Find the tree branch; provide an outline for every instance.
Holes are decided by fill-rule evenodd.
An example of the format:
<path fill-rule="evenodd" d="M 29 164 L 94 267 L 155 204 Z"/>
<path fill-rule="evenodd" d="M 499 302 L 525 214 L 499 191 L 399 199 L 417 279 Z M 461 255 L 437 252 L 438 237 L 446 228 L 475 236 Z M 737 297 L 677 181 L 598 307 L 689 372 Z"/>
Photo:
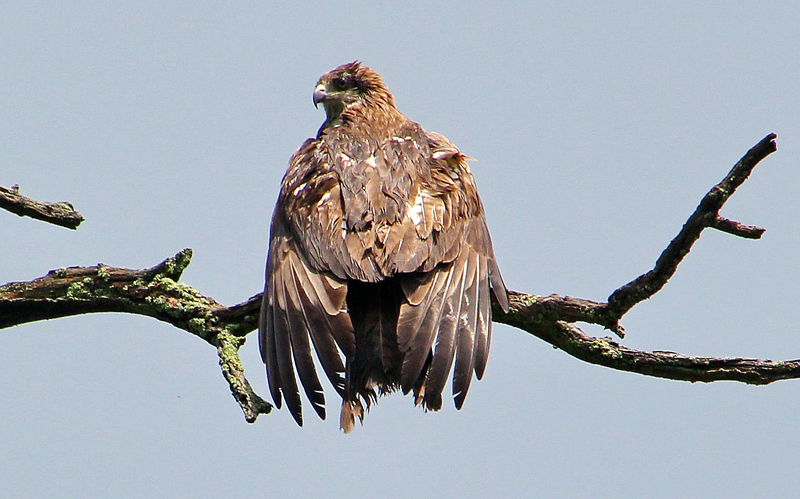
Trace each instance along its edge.
<path fill-rule="evenodd" d="M 776 135 L 773 133 L 768 135 L 746 153 L 734 166 L 725 178 L 705 195 L 693 214 L 689 218 L 678 234 L 661 254 L 652 270 L 640 276 L 613 292 L 609 298 L 606 313 L 609 319 L 617 321 L 636 304 L 651 297 L 665 285 L 705 228 L 711 227 L 742 237 L 758 238 L 765 230 L 760 228 L 747 226 L 720 217 L 719 210 L 735 191 L 748 177 L 758 163 L 777 149 L 775 141 Z"/>
<path fill-rule="evenodd" d="M 53 270 L 44 276 L 29 282 L 15 282 L 0 286 L 0 329 L 30 322 L 96 312 L 122 312 L 149 316 L 165 322 L 199 337 L 217 349 L 221 368 L 235 398 L 241 407 L 247 421 L 254 422 L 259 414 L 270 413 L 272 406 L 255 394 L 245 375 L 237 350 L 246 342 L 244 336 L 256 327 L 260 303 L 260 295 L 240 304 L 228 308 L 177 280 L 190 262 L 192 253 L 190 249 L 186 249 L 151 268 L 139 270 L 112 267 L 101 264 L 90 267 L 72 267 Z"/>
<path fill-rule="evenodd" d="M 507 315 L 494 303 L 492 320 L 521 329 L 586 362 L 620 370 L 656 377 L 692 382 L 735 381 L 758 385 L 771 383 L 779 380 L 800 378 L 800 360 L 778 361 L 742 358 L 697 357 L 664 351 L 645 352 L 623 346 L 609 338 L 599 338 L 588 336 L 571 322 L 578 320 L 603 325 L 604 318 L 598 312 L 604 308 L 605 304 L 555 295 L 541 297 L 512 292 L 510 298 L 510 309 Z"/>
<path fill-rule="evenodd" d="M 14 185 L 11 189 L 0 186 L 0 208 L 4 209 L 20 216 L 26 216 L 71 229 L 76 229 L 84 220 L 83 216 L 75 210 L 73 206 L 67 202 L 60 202 L 56 203 L 36 201 L 30 198 L 20 195 L 18 186 Z"/>
<path fill-rule="evenodd" d="M 600 325 L 622 336 L 624 331 L 618 321 L 636 304 L 652 296 L 664 286 L 705 228 L 710 227 L 742 237 L 759 238 L 765 229 L 745 225 L 720 217 L 719 210 L 760 161 L 775 150 L 775 134 L 770 134 L 746 154 L 723 180 L 709 191 L 678 234 L 661 254 L 653 269 L 614 291 L 606 303 L 556 295 L 544 297 L 511 292 L 509 313 L 503 313 L 495 302 L 492 320 L 521 329 L 584 361 L 616 369 L 669 379 L 706 382 L 726 380 L 765 385 L 778 380 L 800 378 L 800 360 L 777 361 L 739 358 L 698 357 L 663 351 L 645 352 L 623 346 L 609 338 L 596 338 L 585 335 L 574 323 L 581 322 Z M 248 422 L 254 422 L 259 414 L 269 413 L 273 407 L 255 394 L 245 376 L 238 353 L 247 335 L 257 327 L 261 295 L 256 295 L 242 303 L 227 308 L 177 280 L 191 260 L 191 250 L 187 249 L 149 269 L 134 270 L 104 266 L 59 268 L 34 281 L 10 283 L 0 287 L 0 329 L 34 321 L 94 312 L 126 312 L 154 317 L 199 337 L 217 349 L 221 369 Z"/>

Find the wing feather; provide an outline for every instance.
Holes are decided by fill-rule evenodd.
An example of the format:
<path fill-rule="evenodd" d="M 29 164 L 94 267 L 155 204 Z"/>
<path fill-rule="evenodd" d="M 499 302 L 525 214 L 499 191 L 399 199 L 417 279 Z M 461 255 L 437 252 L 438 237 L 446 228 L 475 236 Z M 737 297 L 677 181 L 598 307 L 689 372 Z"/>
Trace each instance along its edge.
<path fill-rule="evenodd" d="M 507 313 L 509 309 L 508 293 L 503 281 L 495 259 L 491 258 L 489 262 L 488 276 L 491 284 L 492 290 L 502 310 Z"/>
<path fill-rule="evenodd" d="M 302 426 L 302 410 L 299 392 L 292 365 L 292 354 L 290 334 L 291 327 L 288 316 L 288 300 L 285 280 L 279 274 L 274 276 L 272 280 L 276 306 L 273 310 L 274 319 L 273 324 L 273 329 L 278 369 L 280 376 L 281 383 L 280 387 L 288 408 L 298 425 Z"/>
<path fill-rule="evenodd" d="M 479 283 L 478 315 L 475 333 L 476 337 L 475 346 L 475 362 L 474 366 L 476 377 L 480 380 L 484 373 L 489 351 L 491 336 L 491 310 L 489 282 L 484 276 Z M 482 268 L 481 275 L 485 276 L 488 271 L 482 262 Z"/>
<path fill-rule="evenodd" d="M 456 355 L 452 389 L 456 408 L 461 409 L 470 386 L 474 367 L 474 355 L 477 323 L 479 314 L 479 289 L 481 277 L 481 261 L 486 259 L 474 252 L 470 251 L 464 292 L 462 298 L 462 313 L 456 338 Z"/>
<path fill-rule="evenodd" d="M 277 358 L 277 350 L 274 333 L 274 299 L 272 291 L 274 288 L 271 276 L 267 275 L 267 288 L 263 294 L 260 320 L 259 325 L 259 338 L 260 352 L 263 360 L 266 366 L 269 389 L 273 400 L 279 410 L 282 406 L 282 397 L 280 391 L 281 381 Z"/>
<path fill-rule="evenodd" d="M 321 364 L 329 380 L 340 395 L 344 394 L 344 380 L 343 375 L 345 368 L 338 350 L 335 338 L 342 338 L 346 344 L 353 345 L 352 327 L 347 313 L 339 309 L 332 308 L 332 295 L 339 293 L 346 293 L 347 287 L 343 285 L 336 288 L 327 285 L 327 276 L 314 273 L 300 262 L 294 266 L 294 274 L 299 292 L 307 298 L 308 306 L 303 309 L 306 320 L 306 330 L 310 333 L 313 344 Z"/>
<path fill-rule="evenodd" d="M 400 351 L 404 353 L 410 350 L 414 340 L 418 333 L 428 310 L 441 290 L 442 286 L 446 285 L 447 269 L 443 268 L 429 273 L 404 276 L 401 281 L 401 288 L 405 296 L 405 301 L 402 305 L 399 313 L 397 334 Z"/>
<path fill-rule="evenodd" d="M 282 268 L 282 277 L 287 300 L 287 316 L 289 327 L 292 352 L 296 370 L 307 397 L 321 419 L 325 419 L 325 400 L 323 390 L 315 370 L 308 333 L 311 328 L 307 310 L 311 310 L 312 305 L 305 296 L 302 296 L 298 289 L 295 268 L 295 258 L 291 253 Z"/>
<path fill-rule="evenodd" d="M 445 298 L 449 293 L 452 280 L 451 264 L 436 270 L 433 278 L 425 290 L 425 297 L 417 307 L 405 305 L 401 306 L 400 317 L 398 324 L 398 337 L 402 337 L 401 342 L 401 351 L 405 353 L 401 373 L 401 385 L 404 393 L 408 393 L 414 386 L 430 353 L 441 319 Z"/>
<path fill-rule="evenodd" d="M 450 284 L 444 298 L 444 305 L 439 323 L 434 354 L 426 380 L 424 399 L 425 406 L 432 410 L 440 410 L 442 403 L 442 392 L 452 366 L 455 352 L 454 347 L 456 335 L 460 322 L 465 282 L 467 277 L 468 255 L 463 254 L 455 261 L 450 270 Z"/>
<path fill-rule="evenodd" d="M 354 351 L 353 328 L 346 310 L 345 300 L 347 292 L 347 284 L 327 273 L 313 270 L 298 250 L 281 219 L 277 216 L 273 221 L 266 287 L 263 300 L 259 335 L 261 355 L 266 363 L 270 392 L 278 409 L 284 400 L 298 424 L 302 424 L 302 410 L 295 369 L 308 399 L 319 416 L 324 419 L 325 415 L 323 390 L 314 365 L 312 346 L 327 377 L 340 395 L 344 393 L 344 366 L 337 344 L 345 354 Z"/>

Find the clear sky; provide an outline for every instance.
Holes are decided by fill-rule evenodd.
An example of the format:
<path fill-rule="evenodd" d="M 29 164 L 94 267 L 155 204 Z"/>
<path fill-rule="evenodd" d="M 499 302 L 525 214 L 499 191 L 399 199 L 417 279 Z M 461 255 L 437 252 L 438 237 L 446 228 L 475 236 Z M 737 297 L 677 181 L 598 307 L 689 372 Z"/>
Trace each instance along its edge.
<path fill-rule="evenodd" d="M 556 293 L 598 300 L 649 268 L 703 196 L 754 143 L 776 131 L 779 151 L 764 161 L 722 212 L 728 217 L 769 229 L 760 242 L 707 231 L 665 289 L 625 317 L 626 346 L 691 354 L 789 359 L 800 357 L 797 244 L 800 237 L 799 2 L 502 2 L 337 2 L 274 7 L 272 2 L 9 2 L 0 5 L 0 185 L 20 184 L 22 193 L 40 200 L 70 200 L 88 220 L 75 232 L 0 211 L 0 282 L 34 279 L 54 268 L 72 265 L 150 266 L 188 246 L 196 255 L 183 281 L 228 305 L 242 301 L 262 290 L 269 217 L 288 158 L 317 129 L 325 113 L 312 107 L 312 90 L 320 73 L 357 58 L 381 73 L 405 115 L 452 140 L 471 156 L 503 275 L 509 288 L 535 294 Z M 800 486 L 800 381 L 756 387 L 733 383 L 692 384 L 645 377 L 585 364 L 519 330 L 497 325 L 485 379 L 473 385 L 464 408 L 425 414 L 400 394 L 384 398 L 351 435 L 340 434 L 336 416 L 322 423 L 308 412 L 306 427 L 298 428 L 285 410 L 246 424 L 218 368 L 215 350 L 195 337 L 147 317 L 107 314 L 56 320 L 3 330 L 0 378 L 0 487 L 5 497 L 411 497 L 764 497 L 795 494 Z M 241 353 L 249 379 L 265 398 L 268 392 L 254 334 Z M 587 334 L 608 334 L 586 325 Z"/>

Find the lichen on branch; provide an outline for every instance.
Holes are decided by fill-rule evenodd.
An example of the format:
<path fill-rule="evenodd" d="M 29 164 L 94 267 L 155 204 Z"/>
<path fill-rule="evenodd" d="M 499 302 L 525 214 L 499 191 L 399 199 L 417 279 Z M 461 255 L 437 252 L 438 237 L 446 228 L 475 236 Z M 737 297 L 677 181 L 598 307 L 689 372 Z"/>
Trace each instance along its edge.
<path fill-rule="evenodd" d="M 0 186 L 0 208 L 4 209 L 20 216 L 25 216 L 44 221 L 56 225 L 72 229 L 76 229 L 84 220 L 83 216 L 75 210 L 71 203 L 65 202 L 40 202 L 19 194 L 19 186 L 15 185 L 10 188 Z"/>
<path fill-rule="evenodd" d="M 35 321 L 96 312 L 122 312 L 148 316 L 161 320 L 199 337 L 217 349 L 223 374 L 248 421 L 255 421 L 259 414 L 268 413 L 272 407 L 255 393 L 246 378 L 238 353 L 245 340 L 245 334 L 255 328 L 259 304 L 252 299 L 233 307 L 226 307 L 189 286 L 178 281 L 191 260 L 192 250 L 185 249 L 151 268 L 136 270 L 114 267 L 101 264 L 90 267 L 71 267 L 54 270 L 42 277 L 26 282 L 15 282 L 0 286 L 0 329 Z"/>
<path fill-rule="evenodd" d="M 494 303 L 492 320 L 524 330 L 581 360 L 615 369 L 656 377 L 697 382 L 725 380 L 764 385 L 779 380 L 800 378 L 800 360 L 777 361 L 741 358 L 698 357 L 670 352 L 646 352 L 628 348 L 609 338 L 597 338 L 585 335 L 576 324 L 580 322 L 599 325 L 622 337 L 624 332 L 619 320 L 636 304 L 651 297 L 665 285 L 706 228 L 713 228 L 736 236 L 757 239 L 765 230 L 721 217 L 719 211 L 761 160 L 776 150 L 774 134 L 770 134 L 745 154 L 724 179 L 707 193 L 676 236 L 658 258 L 652 269 L 614 291 L 606 303 L 558 295 L 540 296 L 511 292 L 509 312 L 505 313 Z M 95 312 L 123 312 L 150 316 L 193 334 L 216 348 L 221 370 L 248 422 L 254 422 L 260 414 L 269 413 L 273 407 L 255 393 L 247 379 L 238 353 L 248 334 L 257 327 L 261 298 L 260 293 L 239 304 L 227 307 L 178 280 L 191 261 L 191 250 L 187 249 L 151 268 L 135 270 L 102 265 L 56 269 L 37 279 L 0 285 L 0 329 L 35 321 Z"/>

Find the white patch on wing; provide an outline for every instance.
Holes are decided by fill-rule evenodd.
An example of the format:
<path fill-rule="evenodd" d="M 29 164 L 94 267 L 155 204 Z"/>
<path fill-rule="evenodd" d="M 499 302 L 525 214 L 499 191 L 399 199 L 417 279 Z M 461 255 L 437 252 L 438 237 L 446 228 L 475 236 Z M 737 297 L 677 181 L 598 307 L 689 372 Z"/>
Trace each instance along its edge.
<path fill-rule="evenodd" d="M 405 142 L 406 139 L 403 138 L 398 136 L 396 136 L 391 139 L 399 143 L 401 143 Z"/>
<path fill-rule="evenodd" d="M 296 196 L 304 189 L 306 188 L 307 184 L 305 181 L 304 183 L 302 183 L 297 187 L 293 190 L 293 195 Z"/>
<path fill-rule="evenodd" d="M 320 206 L 330 199 L 332 196 L 330 190 L 323 195 L 317 203 L 318 206 Z"/>
<path fill-rule="evenodd" d="M 422 193 L 418 193 L 414 200 L 414 204 L 410 206 L 409 216 L 414 226 L 418 226 L 423 222 L 424 210 L 424 202 Z"/>
<path fill-rule="evenodd" d="M 390 232 L 390 227 L 385 224 L 380 224 L 376 229 L 376 234 L 381 245 L 385 245 L 385 244 Z"/>
<path fill-rule="evenodd" d="M 351 166 L 356 162 L 353 158 L 346 154 L 342 152 L 340 152 L 338 156 L 339 156 L 339 159 L 343 162 L 345 166 Z"/>
<path fill-rule="evenodd" d="M 376 167 L 376 159 L 374 155 L 370 155 L 365 161 L 366 164 L 371 167 L 374 168 Z"/>

